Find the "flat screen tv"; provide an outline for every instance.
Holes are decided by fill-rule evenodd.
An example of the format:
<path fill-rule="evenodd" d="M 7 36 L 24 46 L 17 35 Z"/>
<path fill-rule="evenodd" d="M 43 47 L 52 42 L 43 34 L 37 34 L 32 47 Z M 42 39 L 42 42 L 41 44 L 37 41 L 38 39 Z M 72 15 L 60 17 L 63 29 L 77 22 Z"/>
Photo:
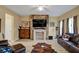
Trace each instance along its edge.
<path fill-rule="evenodd" d="M 41 19 L 33 19 L 33 27 L 46 27 L 47 23 L 47 20 Z"/>

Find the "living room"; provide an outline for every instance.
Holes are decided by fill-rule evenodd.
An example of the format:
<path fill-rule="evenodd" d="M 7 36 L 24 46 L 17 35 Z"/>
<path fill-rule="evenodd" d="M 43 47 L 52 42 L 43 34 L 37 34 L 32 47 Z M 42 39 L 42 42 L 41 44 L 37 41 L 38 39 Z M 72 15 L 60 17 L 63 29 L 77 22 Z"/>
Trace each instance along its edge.
<path fill-rule="evenodd" d="M 76 36 L 79 32 L 78 22 L 79 22 L 78 18 L 79 12 L 79 6 L 75 5 L 50 5 L 52 6 L 48 5 L 3 5 L 5 6 L 1 5 L 0 6 L 0 18 L 1 24 L 0 24 L 1 26 L 0 31 L 1 29 L 2 38 L 0 38 L 1 41 L 3 37 L 3 40 L 8 40 L 8 41 L 10 45 L 11 46 L 16 49 L 20 49 L 18 44 L 20 44 L 21 48 L 24 47 L 22 48 L 26 47 L 25 48 L 23 52 L 25 51 L 27 53 L 35 52 L 37 51 L 32 50 L 36 47 L 41 44 L 48 46 L 52 46 L 51 47 L 50 51 L 45 51 L 43 51 L 43 47 L 39 49 L 35 49 L 39 51 L 38 53 L 47 52 L 51 53 L 51 50 L 51 49 L 55 51 L 52 52 L 55 53 L 66 53 L 70 52 L 65 48 L 63 48 L 63 46 L 59 43 L 63 43 L 59 41 L 58 42 L 56 41 L 62 37 L 59 38 L 59 36 L 62 36 L 67 35 L 65 36 L 69 35 L 65 33 L 75 33 Z M 75 23 L 72 21 L 72 18 L 76 19 Z M 67 24 L 67 18 L 68 20 L 70 17 L 71 21 L 70 22 L 69 20 Z M 75 25 L 73 26 L 72 24 L 74 23 Z M 79 50 L 77 51 L 75 52 L 79 52 Z M 16 51 L 15 53 L 17 53 Z M 39 21 L 36 21 L 37 20 Z"/>

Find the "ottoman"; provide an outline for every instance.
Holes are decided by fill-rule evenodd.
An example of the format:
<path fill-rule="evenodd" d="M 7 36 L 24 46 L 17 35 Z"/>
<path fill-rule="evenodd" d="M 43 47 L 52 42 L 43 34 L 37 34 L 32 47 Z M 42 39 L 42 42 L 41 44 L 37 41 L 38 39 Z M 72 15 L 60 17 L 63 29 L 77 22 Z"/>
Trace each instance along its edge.
<path fill-rule="evenodd" d="M 25 49 L 24 45 L 20 44 L 17 44 L 12 46 L 13 52 L 14 53 L 25 53 L 26 51 L 26 47 Z"/>
<path fill-rule="evenodd" d="M 55 53 L 57 52 L 53 49 L 52 48 L 50 44 L 44 43 L 38 43 L 32 46 L 34 47 L 31 52 L 32 53 Z"/>

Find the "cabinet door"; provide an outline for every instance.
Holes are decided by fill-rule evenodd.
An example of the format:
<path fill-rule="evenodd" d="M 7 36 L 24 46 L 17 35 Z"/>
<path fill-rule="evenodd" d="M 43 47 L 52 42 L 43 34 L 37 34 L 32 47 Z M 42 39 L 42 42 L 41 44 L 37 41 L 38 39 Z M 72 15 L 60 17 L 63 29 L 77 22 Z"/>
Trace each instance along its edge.
<path fill-rule="evenodd" d="M 29 29 L 26 29 L 25 32 L 25 38 L 29 39 L 30 35 Z"/>
<path fill-rule="evenodd" d="M 19 31 L 19 38 L 22 39 L 24 38 L 24 31 L 25 30 L 21 29 Z"/>
<path fill-rule="evenodd" d="M 22 39 L 29 39 L 30 37 L 30 33 L 29 29 L 20 29 L 19 32 L 19 38 Z"/>

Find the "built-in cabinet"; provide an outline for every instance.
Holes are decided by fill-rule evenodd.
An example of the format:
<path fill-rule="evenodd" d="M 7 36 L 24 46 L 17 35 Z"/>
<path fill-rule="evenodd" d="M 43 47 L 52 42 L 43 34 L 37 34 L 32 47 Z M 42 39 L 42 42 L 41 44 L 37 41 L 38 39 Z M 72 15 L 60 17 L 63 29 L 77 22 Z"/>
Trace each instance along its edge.
<path fill-rule="evenodd" d="M 18 29 L 19 33 L 19 38 L 22 39 L 29 39 L 27 38 L 32 39 L 33 39 L 34 32 L 32 31 L 34 31 L 33 22 L 32 20 L 35 19 L 40 20 L 38 19 L 48 20 L 49 16 L 48 18 L 48 15 L 30 15 L 32 16 L 22 18 L 21 24 L 19 26 L 19 31 Z M 48 28 L 46 26 L 45 29 L 47 31 Z M 29 28 L 29 29 L 26 28 L 30 27 Z M 48 32 L 46 32 L 46 33 L 47 33 Z"/>
<path fill-rule="evenodd" d="M 21 23 L 18 30 L 19 34 L 19 39 L 30 39 L 30 21 L 21 21 Z"/>
<path fill-rule="evenodd" d="M 30 29 L 28 28 L 26 29 L 19 29 L 19 39 L 30 39 Z"/>

